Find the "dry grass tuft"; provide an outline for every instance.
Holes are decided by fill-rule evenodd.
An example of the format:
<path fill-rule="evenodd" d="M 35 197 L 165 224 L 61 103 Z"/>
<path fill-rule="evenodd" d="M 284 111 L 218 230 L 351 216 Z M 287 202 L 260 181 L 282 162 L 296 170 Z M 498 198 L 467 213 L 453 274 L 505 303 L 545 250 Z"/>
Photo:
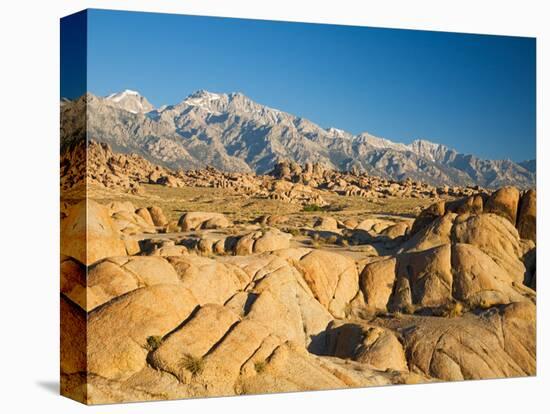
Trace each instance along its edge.
<path fill-rule="evenodd" d="M 181 367 L 189 371 L 193 375 L 198 375 L 203 371 L 204 367 L 204 362 L 203 358 L 199 357 L 195 357 L 187 353 L 181 360 Z"/>

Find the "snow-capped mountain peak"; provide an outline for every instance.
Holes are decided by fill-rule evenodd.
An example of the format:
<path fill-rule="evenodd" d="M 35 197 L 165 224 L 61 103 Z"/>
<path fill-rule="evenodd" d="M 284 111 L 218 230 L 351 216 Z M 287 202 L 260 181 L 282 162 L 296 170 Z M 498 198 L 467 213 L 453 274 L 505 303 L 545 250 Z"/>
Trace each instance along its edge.
<path fill-rule="evenodd" d="M 137 91 L 126 89 L 126 90 L 108 95 L 105 99 L 107 103 L 132 113 L 145 113 L 150 111 L 153 109 L 153 105 Z"/>
<path fill-rule="evenodd" d="M 88 93 L 84 102 L 88 109 L 88 134 L 91 139 L 112 144 L 121 151 L 142 153 L 161 165 L 173 168 L 194 168 L 210 165 L 225 171 L 254 171 L 264 174 L 272 169 L 277 159 L 286 159 L 301 163 L 319 163 L 338 170 L 349 171 L 355 168 L 372 174 L 397 180 L 408 178 L 436 184 L 457 185 L 478 185 L 493 187 L 511 184 L 522 187 L 532 187 L 536 181 L 534 162 L 521 165 L 507 160 L 484 160 L 468 154 L 462 154 L 444 145 L 418 139 L 407 145 L 365 133 L 355 135 L 337 128 L 323 128 L 307 119 L 260 104 L 241 93 L 215 93 L 204 90 L 196 91 L 178 104 L 165 106 L 153 111 L 150 103 L 135 91 L 127 90 L 101 99 Z M 82 105 L 82 99 L 64 103 L 61 110 L 71 112 L 71 107 Z"/>
<path fill-rule="evenodd" d="M 227 96 L 214 93 L 204 90 L 198 90 L 187 97 L 183 102 L 184 103 L 191 106 L 195 106 L 205 108 L 209 108 L 211 102 L 221 100 L 219 99 L 223 98 L 227 101 Z"/>
<path fill-rule="evenodd" d="M 336 128 L 332 127 L 330 127 L 325 130 L 331 135 L 331 136 L 341 138 L 351 138 L 352 136 L 352 134 L 348 133 L 348 132 L 341 129 Z"/>
<path fill-rule="evenodd" d="M 139 92 L 128 89 L 125 90 L 121 92 L 115 93 L 113 93 L 105 98 L 114 102 L 119 102 L 129 96 L 133 96 L 138 97 L 140 96 Z"/>
<path fill-rule="evenodd" d="M 236 114 L 263 123 L 278 122 L 287 115 L 278 110 L 259 104 L 243 94 L 239 92 L 233 92 L 228 94 L 222 93 L 216 93 L 201 89 L 187 96 L 179 105 L 184 111 L 190 106 L 203 113 L 217 115 L 224 113 Z"/>

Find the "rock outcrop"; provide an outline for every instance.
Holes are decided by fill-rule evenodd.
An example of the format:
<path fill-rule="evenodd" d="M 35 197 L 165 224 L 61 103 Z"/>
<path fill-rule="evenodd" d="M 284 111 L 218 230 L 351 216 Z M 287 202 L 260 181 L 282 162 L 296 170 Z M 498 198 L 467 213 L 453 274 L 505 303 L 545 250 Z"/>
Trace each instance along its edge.
<path fill-rule="evenodd" d="M 408 365 L 411 372 L 446 381 L 524 376 L 535 374 L 536 368 L 535 305 L 529 302 L 519 302 L 489 309 L 479 314 L 467 314 L 461 317 L 447 318 L 439 318 L 415 316 L 407 316 L 390 320 L 378 318 L 369 322 L 389 329 L 398 334 L 408 357 Z"/>
<path fill-rule="evenodd" d="M 178 225 L 182 231 L 191 231 L 201 229 L 213 229 L 229 227 L 231 223 L 224 215 L 220 213 L 198 212 L 188 212 L 181 216 L 178 222 Z"/>
<path fill-rule="evenodd" d="M 103 258 L 114 255 L 126 255 L 126 248 L 120 231 L 115 225 L 106 208 L 92 200 L 87 200 L 79 203 L 73 206 L 68 210 L 67 215 L 62 221 L 61 226 L 61 253 L 67 256 L 70 256 L 87 265 L 94 263 Z"/>
<path fill-rule="evenodd" d="M 63 337 L 61 343 L 63 392 L 92 403 L 314 390 L 379 385 L 534 375 L 536 368 L 536 331 L 535 326 L 536 245 L 530 236 L 535 224 L 534 192 L 519 193 L 514 214 L 515 191 L 506 190 L 495 195 L 474 194 L 464 199 L 437 203 L 413 219 L 371 216 L 362 220 L 340 220 L 324 215 L 313 228 L 305 229 L 297 238 L 306 237 L 309 232 L 328 233 L 343 240 L 357 241 L 360 247 L 386 246 L 379 255 L 340 246 L 298 247 L 293 236 L 269 225 L 288 223 L 288 219 L 270 215 L 259 219 L 259 224 L 234 224 L 221 213 L 186 212 L 176 224 L 183 233 L 165 234 L 170 221 L 161 209 L 134 206 L 130 201 L 65 205 L 61 228 L 78 242 L 88 230 L 88 251 L 70 243 L 62 244 L 61 283 Z M 292 175 L 294 167 L 279 172 Z"/>
<path fill-rule="evenodd" d="M 483 190 L 478 187 L 439 187 L 412 180 L 397 181 L 365 173 L 353 172 L 343 172 L 327 168 L 320 164 L 308 163 L 302 166 L 289 161 L 280 161 L 271 172 L 261 175 L 248 172 L 226 172 L 210 167 L 186 170 L 174 170 L 153 164 L 136 153 L 130 154 L 114 152 L 108 144 L 89 140 L 86 159 L 87 169 L 79 167 L 83 161 L 82 149 L 78 147 L 62 154 L 62 167 L 64 171 L 62 185 L 63 190 L 87 186 L 105 188 L 126 192 L 137 195 L 144 195 L 144 184 L 154 184 L 173 188 L 192 187 L 201 187 L 230 189 L 238 194 L 278 200 L 293 204 L 323 206 L 328 204 L 325 199 L 327 194 L 370 199 L 393 198 L 431 198 L 439 196 L 451 196 L 456 197 L 472 195 Z"/>
<path fill-rule="evenodd" d="M 482 193 L 472 195 L 468 197 L 450 201 L 440 200 L 422 211 L 414 223 L 411 230 L 411 235 L 415 234 L 433 222 L 438 218 L 443 216 L 448 213 L 454 213 L 460 215 L 478 215 L 482 213 L 491 213 L 503 217 L 515 227 L 519 230 L 521 238 L 536 241 L 536 191 L 532 188 L 521 193 L 516 187 L 504 187 L 489 195 Z"/>
<path fill-rule="evenodd" d="M 518 190 L 503 189 L 489 197 L 487 210 L 475 197 L 452 203 L 436 203 L 419 215 L 412 228 L 412 235 L 400 248 L 396 255 L 367 264 L 360 275 L 360 286 L 367 305 L 375 309 L 395 311 L 400 310 L 430 309 L 437 312 L 463 304 L 470 308 L 482 308 L 519 302 L 534 302 L 534 292 L 523 283 L 532 277 L 533 267 L 531 257 L 527 258 L 524 243 L 515 227 L 516 213 L 513 207 L 520 199 Z M 494 213 L 498 207 L 501 214 Z"/>
<path fill-rule="evenodd" d="M 137 240 L 131 236 L 139 234 L 155 234 L 158 227 L 166 226 L 167 220 L 159 207 L 152 207 L 148 209 L 136 209 L 131 202 L 122 203 L 118 202 L 113 202 L 108 205 L 102 205 L 91 199 L 88 199 L 68 207 L 61 221 L 61 228 L 62 238 L 61 251 L 63 255 L 69 256 L 86 265 L 91 265 L 106 257 L 117 256 L 135 255 L 141 253 L 141 248 Z"/>
<path fill-rule="evenodd" d="M 161 166 L 173 170 L 202 168 L 211 165 L 222 171 L 266 173 L 275 167 L 279 175 L 288 176 L 317 174 L 321 168 L 379 175 L 388 180 L 401 181 L 409 177 L 413 180 L 442 186 L 442 190 L 452 193 L 460 187 L 479 185 L 494 188 L 512 184 L 527 188 L 535 184 L 535 174 L 531 166 L 507 160 L 486 160 L 460 153 L 443 145 L 423 140 L 416 140 L 408 145 L 377 137 L 365 132 L 355 135 L 333 128 L 325 129 L 306 119 L 256 103 L 241 93 L 221 94 L 198 90 L 181 102 L 144 112 L 151 108 L 146 99 L 124 91 L 116 95 L 125 97 L 115 103 L 112 97 L 100 97 L 89 93 L 73 101 L 65 101 L 61 108 L 62 122 L 62 145 L 67 146 L 85 127 L 89 139 L 110 144 L 123 153 L 146 154 L 148 159 Z M 351 186 L 341 187 L 335 182 L 338 191 L 354 193 L 370 190 Z M 165 179 L 154 175 L 153 181 L 160 180 L 170 182 L 174 177 L 167 175 Z M 86 122 L 82 122 L 82 111 L 77 109 L 86 104 Z M 277 162 L 283 157 L 290 165 L 277 167 Z M 299 169 L 289 163 L 300 164 Z M 315 163 L 318 168 L 308 168 Z"/>

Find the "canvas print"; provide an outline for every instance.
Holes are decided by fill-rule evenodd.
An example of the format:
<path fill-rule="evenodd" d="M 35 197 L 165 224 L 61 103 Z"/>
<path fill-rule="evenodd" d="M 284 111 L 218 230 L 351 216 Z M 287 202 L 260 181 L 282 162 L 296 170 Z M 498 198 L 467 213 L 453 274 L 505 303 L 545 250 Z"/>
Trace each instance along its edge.
<path fill-rule="evenodd" d="M 102 10 L 86 10 L 61 19 L 61 178 L 61 394 L 88 404 L 288 392 L 532 376 L 536 374 L 536 234 L 535 39 L 527 38 Z"/>

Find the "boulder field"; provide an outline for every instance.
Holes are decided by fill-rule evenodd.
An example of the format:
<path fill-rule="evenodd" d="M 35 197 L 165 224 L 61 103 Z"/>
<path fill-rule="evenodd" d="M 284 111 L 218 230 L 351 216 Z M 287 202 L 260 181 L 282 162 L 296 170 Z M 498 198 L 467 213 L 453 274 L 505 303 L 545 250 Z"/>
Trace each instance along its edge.
<path fill-rule="evenodd" d="M 61 248 L 62 391 L 90 404 L 149 400 L 343 388 L 364 386 L 535 375 L 536 369 L 536 230 L 535 193 L 506 187 L 490 195 L 474 195 L 456 201 L 438 202 L 420 213 L 413 223 L 399 225 L 383 221 L 342 223 L 324 218 L 313 225 L 320 230 L 375 234 L 393 241 L 389 254 L 357 259 L 347 253 L 323 248 L 297 247 L 291 243 L 292 235 L 268 225 L 286 220 L 266 217 L 258 219 L 265 227 L 242 234 L 230 234 L 233 223 L 222 214 L 185 212 L 177 223 L 170 223 L 161 209 L 116 202 L 104 205 L 94 201 L 68 206 L 62 220 L 63 241 Z M 176 244 L 166 233 L 173 225 L 177 232 L 200 232 L 195 246 Z M 152 233 L 162 241 L 151 246 L 138 236 Z"/>
<path fill-rule="evenodd" d="M 278 200 L 290 204 L 327 206 L 326 195 L 354 196 L 372 200 L 390 198 L 421 198 L 428 199 L 439 196 L 451 196 L 458 197 L 471 195 L 484 190 L 477 186 L 462 187 L 436 186 L 410 179 L 401 181 L 375 176 L 366 172 L 333 170 L 320 163 L 306 162 L 303 166 L 289 160 L 281 160 L 275 163 L 272 170 L 262 176 L 251 172 L 224 172 L 210 166 L 192 170 L 175 170 L 155 164 L 136 153 L 127 154 L 114 151 L 109 144 L 88 139 L 85 151 L 80 145 L 63 153 L 61 166 L 62 170 L 61 188 L 65 191 L 81 186 L 88 186 L 125 192 L 130 194 L 143 196 L 146 192 L 144 184 L 155 185 L 173 188 L 192 187 L 199 187 L 229 189 L 238 194 Z M 84 159 L 86 168 L 82 167 Z"/>

